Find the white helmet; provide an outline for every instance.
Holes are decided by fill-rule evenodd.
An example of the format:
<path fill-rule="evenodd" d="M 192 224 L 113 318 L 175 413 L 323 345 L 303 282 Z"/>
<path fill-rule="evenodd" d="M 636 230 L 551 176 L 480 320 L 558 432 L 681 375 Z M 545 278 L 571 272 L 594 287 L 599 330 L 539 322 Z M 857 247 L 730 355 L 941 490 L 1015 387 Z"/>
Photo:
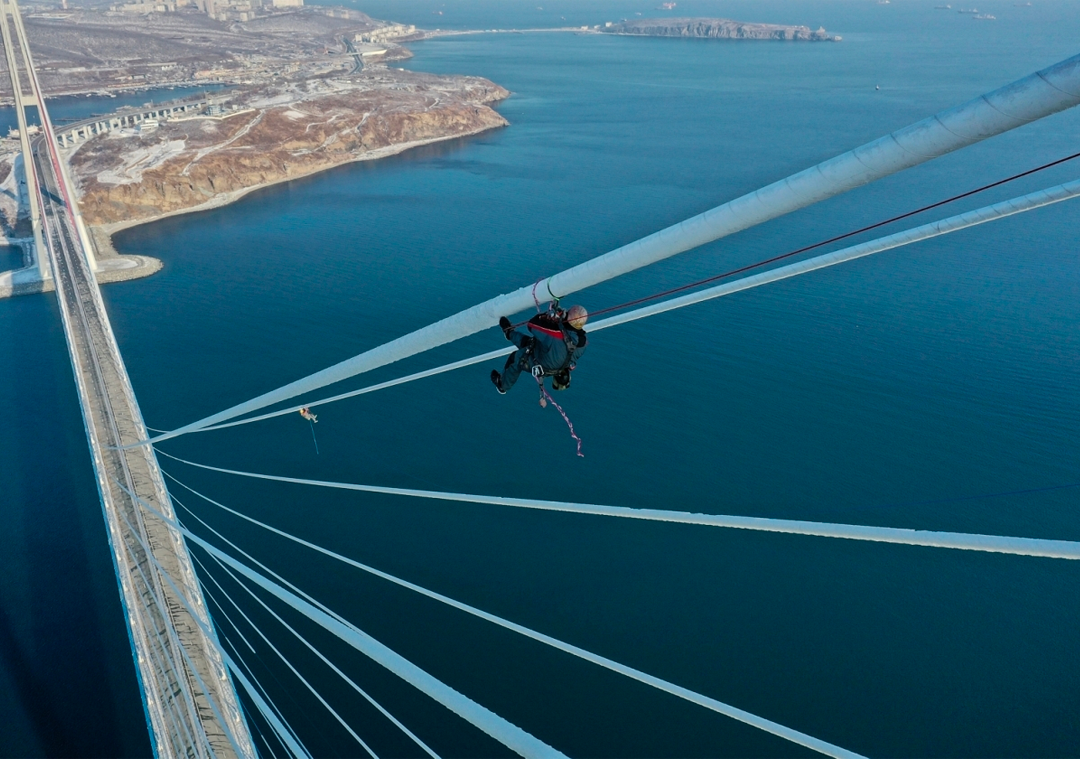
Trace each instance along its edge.
<path fill-rule="evenodd" d="M 584 307 L 580 305 L 574 305 L 566 312 L 566 320 L 574 329 L 580 329 L 586 324 L 588 317 L 588 313 Z"/>

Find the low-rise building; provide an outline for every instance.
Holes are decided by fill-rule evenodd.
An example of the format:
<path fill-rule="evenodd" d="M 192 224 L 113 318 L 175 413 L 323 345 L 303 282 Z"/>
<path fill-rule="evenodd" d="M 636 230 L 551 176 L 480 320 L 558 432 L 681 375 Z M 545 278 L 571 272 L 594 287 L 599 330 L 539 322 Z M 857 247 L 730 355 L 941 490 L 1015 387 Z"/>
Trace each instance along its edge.
<path fill-rule="evenodd" d="M 366 32 L 355 35 L 355 41 L 370 43 L 378 43 L 385 42 L 410 36 L 416 33 L 416 27 L 413 25 L 393 24 Z"/>

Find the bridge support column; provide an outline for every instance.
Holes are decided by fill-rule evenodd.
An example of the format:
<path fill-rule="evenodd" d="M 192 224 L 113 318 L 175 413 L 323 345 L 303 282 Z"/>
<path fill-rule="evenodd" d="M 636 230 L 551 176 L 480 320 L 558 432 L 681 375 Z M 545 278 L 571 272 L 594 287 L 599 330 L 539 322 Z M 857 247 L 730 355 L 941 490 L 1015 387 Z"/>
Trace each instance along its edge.
<path fill-rule="evenodd" d="M 22 172 L 27 192 L 27 202 L 33 234 L 33 266 L 39 279 L 43 281 L 51 278 L 51 274 L 47 251 L 43 243 L 41 213 L 40 193 L 37 175 L 34 169 L 34 158 L 29 138 L 24 99 L 15 52 L 12 42 L 11 30 L 8 24 L 8 12 L 6 6 L 0 8 L 0 30 L 13 91 L 15 108 L 22 152 Z"/>

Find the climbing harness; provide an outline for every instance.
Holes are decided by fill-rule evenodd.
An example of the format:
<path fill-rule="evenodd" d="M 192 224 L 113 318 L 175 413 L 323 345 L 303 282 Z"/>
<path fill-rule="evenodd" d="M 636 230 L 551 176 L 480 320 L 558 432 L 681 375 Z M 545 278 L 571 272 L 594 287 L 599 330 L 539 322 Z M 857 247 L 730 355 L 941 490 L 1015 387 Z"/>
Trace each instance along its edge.
<path fill-rule="evenodd" d="M 578 457 L 585 457 L 581 450 L 582 441 L 575 431 L 571 421 L 563 409 L 547 391 L 543 379 L 546 373 L 543 366 L 533 361 L 533 348 L 536 342 L 532 339 L 524 348 L 523 356 L 519 360 L 522 369 L 527 369 L 536 381 L 539 389 L 539 405 L 543 409 L 550 403 L 560 413 L 570 432 L 571 436 L 576 442 L 576 452 Z M 569 384 L 569 373 L 574 367 L 571 358 L 573 349 L 577 347 L 568 334 L 562 320 L 559 316 L 558 299 L 549 302 L 548 313 L 557 319 L 567 352 L 567 358 L 563 366 L 553 372 L 553 385 L 558 389 L 565 389 Z M 543 313 L 535 293 L 535 288 L 539 281 L 533 285 L 533 297 L 538 313 Z M 565 372 L 566 382 L 558 383 L 557 378 Z"/>

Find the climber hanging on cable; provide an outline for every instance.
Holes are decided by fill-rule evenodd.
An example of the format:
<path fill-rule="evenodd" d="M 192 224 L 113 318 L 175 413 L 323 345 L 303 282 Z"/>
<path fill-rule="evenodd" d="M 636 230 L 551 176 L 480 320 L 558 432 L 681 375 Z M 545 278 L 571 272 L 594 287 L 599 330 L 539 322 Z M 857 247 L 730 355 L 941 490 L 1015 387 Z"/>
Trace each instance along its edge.
<path fill-rule="evenodd" d="M 507 339 L 517 346 L 518 350 L 509 356 L 502 373 L 495 370 L 491 371 L 490 379 L 500 394 L 505 394 L 514 384 L 523 370 L 529 372 L 541 382 L 545 376 L 552 376 L 552 389 L 563 390 L 569 386 L 572 370 L 585 349 L 587 340 L 583 329 L 588 317 L 587 311 L 580 305 L 576 305 L 564 312 L 554 303 L 549 311 L 532 317 L 527 323 L 528 335 L 515 329 L 507 317 L 500 317 L 499 325 Z"/>
<path fill-rule="evenodd" d="M 299 413 L 302 417 L 310 422 L 315 423 L 317 422 L 317 416 L 311 412 L 310 412 L 309 408 L 305 407 L 299 410 Z"/>

